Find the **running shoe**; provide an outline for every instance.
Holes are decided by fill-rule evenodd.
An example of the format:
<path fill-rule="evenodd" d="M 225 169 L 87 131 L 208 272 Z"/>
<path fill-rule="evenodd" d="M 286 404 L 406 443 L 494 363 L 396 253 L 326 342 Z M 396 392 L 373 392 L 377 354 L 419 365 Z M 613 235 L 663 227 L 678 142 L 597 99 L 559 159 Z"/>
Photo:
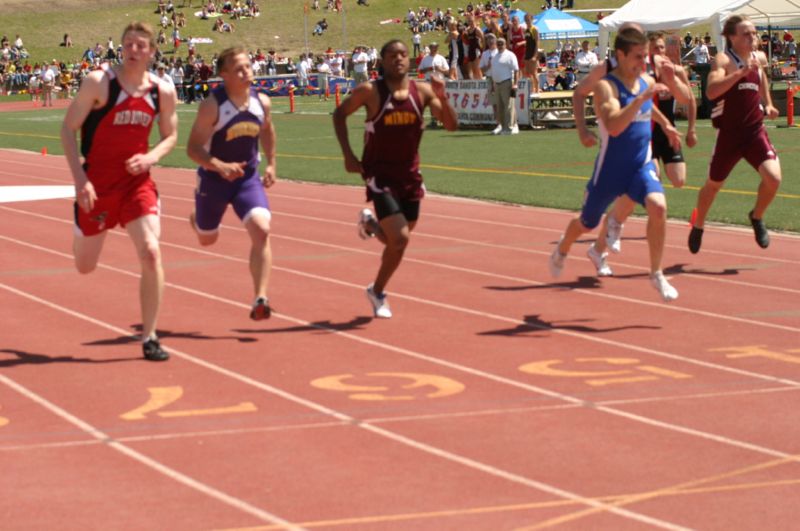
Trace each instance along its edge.
<path fill-rule="evenodd" d="M 365 208 L 360 211 L 357 224 L 358 228 L 358 234 L 360 238 L 365 240 L 375 236 L 375 229 L 378 222 L 371 210 L 367 208 Z"/>
<path fill-rule="evenodd" d="M 144 358 L 150 361 L 165 361 L 169 359 L 169 355 L 160 345 L 158 338 L 151 338 L 143 343 L 143 352 Z"/>
<path fill-rule="evenodd" d="M 552 254 L 550 255 L 549 262 L 550 273 L 553 278 L 558 278 L 560 275 L 563 269 L 566 256 L 560 252 L 557 244 Z"/>
<path fill-rule="evenodd" d="M 597 250 L 594 245 L 591 245 L 587 252 L 587 256 L 596 268 L 598 277 L 603 277 L 612 276 L 613 272 L 607 262 L 608 252 L 600 253 Z"/>
<path fill-rule="evenodd" d="M 623 224 L 618 222 L 613 215 L 607 215 L 607 229 L 606 242 L 609 249 L 614 253 L 621 253 L 621 236 Z"/>
<path fill-rule="evenodd" d="M 266 319 L 270 318 L 271 314 L 271 308 L 268 299 L 263 297 L 258 297 L 255 301 L 252 307 L 250 314 L 250 319 L 257 321 Z"/>
<path fill-rule="evenodd" d="M 748 215 L 750 221 L 754 231 L 755 239 L 758 245 L 762 248 L 766 248 L 770 245 L 770 240 L 768 232 L 764 223 L 762 219 L 753 219 L 753 211 L 751 210 Z"/>
<path fill-rule="evenodd" d="M 688 239 L 688 245 L 689 249 L 692 254 L 697 254 L 699 251 L 701 246 L 703 234 L 704 229 L 699 228 L 692 226 Z"/>
<path fill-rule="evenodd" d="M 370 284 L 366 290 L 366 294 L 373 308 L 374 316 L 377 318 L 385 318 L 387 319 L 392 317 L 392 313 L 387 299 L 386 292 L 379 295 L 374 292 L 373 284 Z"/>
<path fill-rule="evenodd" d="M 659 271 L 650 275 L 651 284 L 658 291 L 665 302 L 669 302 L 678 299 L 678 292 L 667 280 L 662 271 Z"/>
<path fill-rule="evenodd" d="M 516 124 L 511 127 L 511 134 L 514 135 L 519 134 L 519 126 Z"/>

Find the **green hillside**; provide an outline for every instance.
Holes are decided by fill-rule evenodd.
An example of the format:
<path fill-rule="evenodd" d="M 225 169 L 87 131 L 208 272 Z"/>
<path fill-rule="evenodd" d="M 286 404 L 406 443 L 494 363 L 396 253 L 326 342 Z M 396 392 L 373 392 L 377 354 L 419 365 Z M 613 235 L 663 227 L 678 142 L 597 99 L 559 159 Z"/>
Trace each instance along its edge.
<path fill-rule="evenodd" d="M 188 26 L 181 29 L 181 37 L 211 37 L 215 44 L 199 46 L 198 52 L 203 55 L 210 55 L 232 44 L 242 44 L 251 49 L 274 49 L 281 55 L 298 55 L 305 49 L 307 40 L 310 51 L 317 52 L 328 48 L 349 49 L 360 43 L 379 46 L 391 38 L 411 39 L 404 24 L 379 24 L 385 19 L 402 19 L 410 6 L 417 8 L 420 2 L 410 3 L 404 0 L 370 0 L 368 7 L 358 6 L 355 0 L 345 0 L 343 13 L 309 10 L 306 36 L 303 7 L 308 0 L 260 0 L 262 15 L 256 19 L 235 21 L 236 31 L 231 34 L 221 34 L 211 31 L 212 21 L 203 21 L 192 14 L 200 9 L 200 0 L 174 0 L 176 6 L 187 14 Z M 160 17 L 155 14 L 156 0 L 61 0 L 54 2 L 39 0 L 33 3 L 28 0 L 1 0 L 0 8 L 1 32 L 12 40 L 19 34 L 30 53 L 32 61 L 53 60 L 72 62 L 78 60 L 85 49 L 99 42 L 105 44 L 110 36 L 118 43 L 122 28 L 131 20 L 141 20 L 157 25 Z M 623 5 L 625 0 L 576 0 L 576 9 L 605 8 Z M 514 7 L 535 13 L 540 11 L 543 0 L 518 0 Z M 327 18 L 329 28 L 322 37 L 311 37 L 314 24 L 323 17 Z M 59 46 L 66 32 L 72 37 L 74 48 L 68 49 Z M 440 38 L 433 34 L 424 36 L 423 43 Z M 586 18 L 594 20 L 596 16 L 587 12 Z M 184 3 L 195 6 L 181 8 Z"/>

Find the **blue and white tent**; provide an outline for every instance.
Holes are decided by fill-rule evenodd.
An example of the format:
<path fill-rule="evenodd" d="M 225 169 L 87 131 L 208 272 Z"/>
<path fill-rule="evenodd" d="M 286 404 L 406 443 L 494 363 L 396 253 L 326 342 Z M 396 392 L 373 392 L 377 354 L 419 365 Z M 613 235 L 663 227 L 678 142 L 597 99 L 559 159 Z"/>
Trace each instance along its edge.
<path fill-rule="evenodd" d="M 577 39 L 598 36 L 598 25 L 581 18 L 562 11 L 555 8 L 551 8 L 534 17 L 534 23 L 539 33 L 539 38 L 543 40 L 556 40 Z"/>

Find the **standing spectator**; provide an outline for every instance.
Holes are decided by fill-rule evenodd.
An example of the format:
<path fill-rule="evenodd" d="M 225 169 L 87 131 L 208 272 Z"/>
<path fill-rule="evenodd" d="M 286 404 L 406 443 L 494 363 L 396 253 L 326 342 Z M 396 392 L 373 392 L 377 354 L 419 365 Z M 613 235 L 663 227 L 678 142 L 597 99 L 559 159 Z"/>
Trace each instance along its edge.
<path fill-rule="evenodd" d="M 491 67 L 492 59 L 496 57 L 498 53 L 497 44 L 497 37 L 492 33 L 485 35 L 485 42 L 486 48 L 482 54 L 480 61 L 480 67 L 488 82 L 488 87 L 490 99 L 496 124 L 495 128 L 492 132 L 493 135 L 499 135 L 502 131 L 502 125 L 500 116 L 498 110 L 499 106 L 497 100 L 496 93 L 491 75 Z"/>
<path fill-rule="evenodd" d="M 183 101 L 184 97 L 184 71 L 181 58 L 177 58 L 169 72 L 170 76 L 172 79 L 176 88 L 177 98 L 178 96 L 179 101 Z"/>
<path fill-rule="evenodd" d="M 319 99 L 321 100 L 328 101 L 330 67 L 321 55 L 317 60 L 317 84 L 319 92 Z"/>
<path fill-rule="evenodd" d="M 42 89 L 42 107 L 53 106 L 52 98 L 52 94 L 55 83 L 55 79 L 56 75 L 54 71 L 45 64 L 42 69 L 42 79 L 41 83 Z"/>
<path fill-rule="evenodd" d="M 581 44 L 581 48 L 576 55 L 575 60 L 575 64 L 577 68 L 577 80 L 579 81 L 585 77 L 599 62 L 597 55 L 593 51 L 589 49 L 589 40 L 584 40 Z"/>
<path fill-rule="evenodd" d="M 309 73 L 309 69 L 306 54 L 301 54 L 300 59 L 297 65 L 298 85 L 298 89 L 302 90 L 303 96 L 308 95 Z"/>
<path fill-rule="evenodd" d="M 525 21 L 526 25 L 525 34 L 525 54 L 524 59 L 525 71 L 525 75 L 531 79 L 532 92 L 539 93 L 539 86 L 537 78 L 538 68 L 538 47 L 539 35 L 538 30 L 533 22 L 533 18 L 531 14 L 525 14 Z"/>
<path fill-rule="evenodd" d="M 430 82 L 433 77 L 436 73 L 446 76 L 449 71 L 449 66 L 446 59 L 438 53 L 439 45 L 435 41 L 429 44 L 430 54 L 424 57 L 420 63 L 419 68 L 419 72 L 425 75 L 425 80 Z"/>
<path fill-rule="evenodd" d="M 352 58 L 353 66 L 353 76 L 356 86 L 364 82 L 368 81 L 368 73 L 369 57 L 366 52 L 366 47 L 359 46 L 354 49 Z"/>
<path fill-rule="evenodd" d="M 497 43 L 498 54 L 490 61 L 490 68 L 498 109 L 498 116 L 501 127 L 501 134 L 505 135 L 512 134 L 518 134 L 519 130 L 516 121 L 514 102 L 518 86 L 519 70 L 516 55 L 506 49 L 506 42 L 505 38 L 498 38 Z"/>
<path fill-rule="evenodd" d="M 449 79 L 454 80 L 458 80 L 460 77 L 460 70 L 459 66 L 463 55 L 463 43 L 457 23 L 452 19 L 448 24 L 448 33 L 446 37 L 446 41 L 448 44 Z"/>
<path fill-rule="evenodd" d="M 156 71 L 155 76 L 162 81 L 171 85 L 174 87 L 174 81 L 170 75 L 166 71 L 166 65 L 163 63 L 158 63 L 156 66 Z"/>
<path fill-rule="evenodd" d="M 709 50 L 705 43 L 698 36 L 695 40 L 695 46 L 693 50 L 694 55 L 696 64 L 708 64 L 710 59 Z"/>
<path fill-rule="evenodd" d="M 479 63 L 481 53 L 484 47 L 484 35 L 482 30 L 476 26 L 475 18 L 472 15 L 467 18 L 467 27 L 463 34 L 463 38 L 466 48 L 466 56 L 464 61 L 466 77 L 470 79 L 481 79 L 481 75 Z"/>
<path fill-rule="evenodd" d="M 525 36 L 525 30 L 521 25 L 518 16 L 512 17 L 510 27 L 508 28 L 507 41 L 509 50 L 513 52 L 516 55 L 518 64 L 521 68 L 525 64 L 526 50 L 526 46 L 527 40 Z"/>
<path fill-rule="evenodd" d="M 72 47 L 73 45 L 72 40 L 69 34 L 65 32 L 61 46 L 66 47 Z"/>
<path fill-rule="evenodd" d="M 421 35 L 417 29 L 414 29 L 412 38 L 413 50 L 413 57 L 417 57 L 420 53 L 421 39 Z"/>

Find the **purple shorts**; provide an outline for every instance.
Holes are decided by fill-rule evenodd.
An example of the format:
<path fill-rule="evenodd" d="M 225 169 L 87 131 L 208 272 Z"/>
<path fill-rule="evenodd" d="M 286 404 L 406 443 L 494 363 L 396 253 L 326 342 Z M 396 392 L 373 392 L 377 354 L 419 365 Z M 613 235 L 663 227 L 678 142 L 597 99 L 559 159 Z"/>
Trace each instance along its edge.
<path fill-rule="evenodd" d="M 264 211 L 269 215 L 269 203 L 258 172 L 249 177 L 230 181 L 217 176 L 198 177 L 198 184 L 195 192 L 196 224 L 198 229 L 203 232 L 213 232 L 217 230 L 228 205 L 231 204 L 238 217 L 244 224 L 255 211 Z"/>
<path fill-rule="evenodd" d="M 758 129 L 747 131 L 728 131 L 718 130 L 714 150 L 709 167 L 709 178 L 713 181 L 720 182 L 725 180 L 738 162 L 744 158 L 756 171 L 765 160 L 777 160 L 777 154 L 768 137 L 766 130 L 762 124 Z"/>

